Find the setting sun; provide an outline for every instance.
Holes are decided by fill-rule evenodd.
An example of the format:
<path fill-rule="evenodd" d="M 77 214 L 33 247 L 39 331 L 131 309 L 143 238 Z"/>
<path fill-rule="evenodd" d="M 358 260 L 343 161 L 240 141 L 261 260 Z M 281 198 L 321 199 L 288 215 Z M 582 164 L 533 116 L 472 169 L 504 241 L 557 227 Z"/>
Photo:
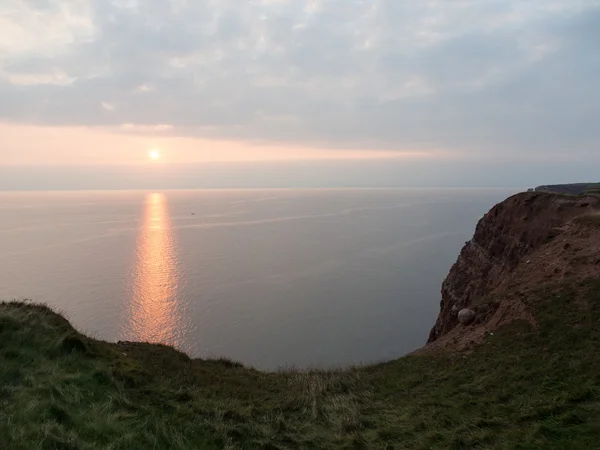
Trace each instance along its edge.
<path fill-rule="evenodd" d="M 160 152 L 157 150 L 151 150 L 149 153 L 149 158 L 154 161 L 156 161 L 160 159 Z"/>

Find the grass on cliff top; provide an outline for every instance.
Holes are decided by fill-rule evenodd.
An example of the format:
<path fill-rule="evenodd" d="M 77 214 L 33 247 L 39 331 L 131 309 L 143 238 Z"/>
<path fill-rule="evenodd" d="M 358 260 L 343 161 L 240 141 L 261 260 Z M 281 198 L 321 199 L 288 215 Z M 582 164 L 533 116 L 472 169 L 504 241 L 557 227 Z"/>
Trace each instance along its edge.
<path fill-rule="evenodd" d="M 579 216 L 574 219 L 575 222 L 583 224 L 588 225 L 600 226 L 600 212 L 592 212 L 594 213 L 590 213 Z"/>
<path fill-rule="evenodd" d="M 195 361 L 167 347 L 144 344 L 109 344 L 90 339 L 75 332 L 66 320 L 44 307 L 17 303 L 0 304 L 0 449 L 324 449 L 435 449 L 506 448 L 539 449 L 598 448 L 600 432 L 600 281 L 579 285 L 561 286 L 528 295 L 528 301 L 536 310 L 540 326 L 536 331 L 524 323 L 515 323 L 489 336 L 484 344 L 473 347 L 471 352 L 444 352 L 406 357 L 389 363 L 337 372 L 297 372 L 263 373 L 226 361 Z"/>
<path fill-rule="evenodd" d="M 596 188 L 586 190 L 584 193 L 585 195 L 600 196 L 600 187 L 596 187 Z"/>

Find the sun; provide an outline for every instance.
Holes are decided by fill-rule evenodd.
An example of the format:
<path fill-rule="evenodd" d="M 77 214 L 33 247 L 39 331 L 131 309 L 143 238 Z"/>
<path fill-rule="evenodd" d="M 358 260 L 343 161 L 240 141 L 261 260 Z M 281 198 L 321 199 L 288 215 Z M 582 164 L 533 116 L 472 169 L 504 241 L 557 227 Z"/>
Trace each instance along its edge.
<path fill-rule="evenodd" d="M 148 154 L 149 158 L 153 161 L 155 161 L 159 160 L 161 156 L 159 151 L 157 150 L 150 150 Z"/>

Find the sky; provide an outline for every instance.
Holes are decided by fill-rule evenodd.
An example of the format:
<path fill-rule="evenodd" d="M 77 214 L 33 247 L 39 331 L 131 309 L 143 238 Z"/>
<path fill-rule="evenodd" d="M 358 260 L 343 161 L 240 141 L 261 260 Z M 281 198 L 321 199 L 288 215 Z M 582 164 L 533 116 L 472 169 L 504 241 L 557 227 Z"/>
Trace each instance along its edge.
<path fill-rule="evenodd" d="M 0 189 L 268 187 L 401 186 L 516 186 L 597 180 L 600 163 L 600 51 L 600 0 L 9 0 L 0 0 Z M 151 150 L 161 154 L 157 162 L 148 158 Z"/>

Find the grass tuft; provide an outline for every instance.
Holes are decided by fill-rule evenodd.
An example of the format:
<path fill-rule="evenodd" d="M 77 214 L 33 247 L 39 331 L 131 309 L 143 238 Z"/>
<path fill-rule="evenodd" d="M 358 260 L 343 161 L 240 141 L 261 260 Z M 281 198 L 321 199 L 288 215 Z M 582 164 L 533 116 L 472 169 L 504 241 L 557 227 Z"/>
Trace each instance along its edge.
<path fill-rule="evenodd" d="M 69 333 L 60 339 L 60 348 L 63 352 L 68 353 L 74 352 L 83 355 L 89 355 L 90 353 L 88 347 L 81 336 L 80 336 L 75 333 Z"/>
<path fill-rule="evenodd" d="M 587 214 L 585 214 L 577 217 L 573 220 L 577 223 L 593 226 L 600 226 L 600 212 L 596 212 Z"/>

